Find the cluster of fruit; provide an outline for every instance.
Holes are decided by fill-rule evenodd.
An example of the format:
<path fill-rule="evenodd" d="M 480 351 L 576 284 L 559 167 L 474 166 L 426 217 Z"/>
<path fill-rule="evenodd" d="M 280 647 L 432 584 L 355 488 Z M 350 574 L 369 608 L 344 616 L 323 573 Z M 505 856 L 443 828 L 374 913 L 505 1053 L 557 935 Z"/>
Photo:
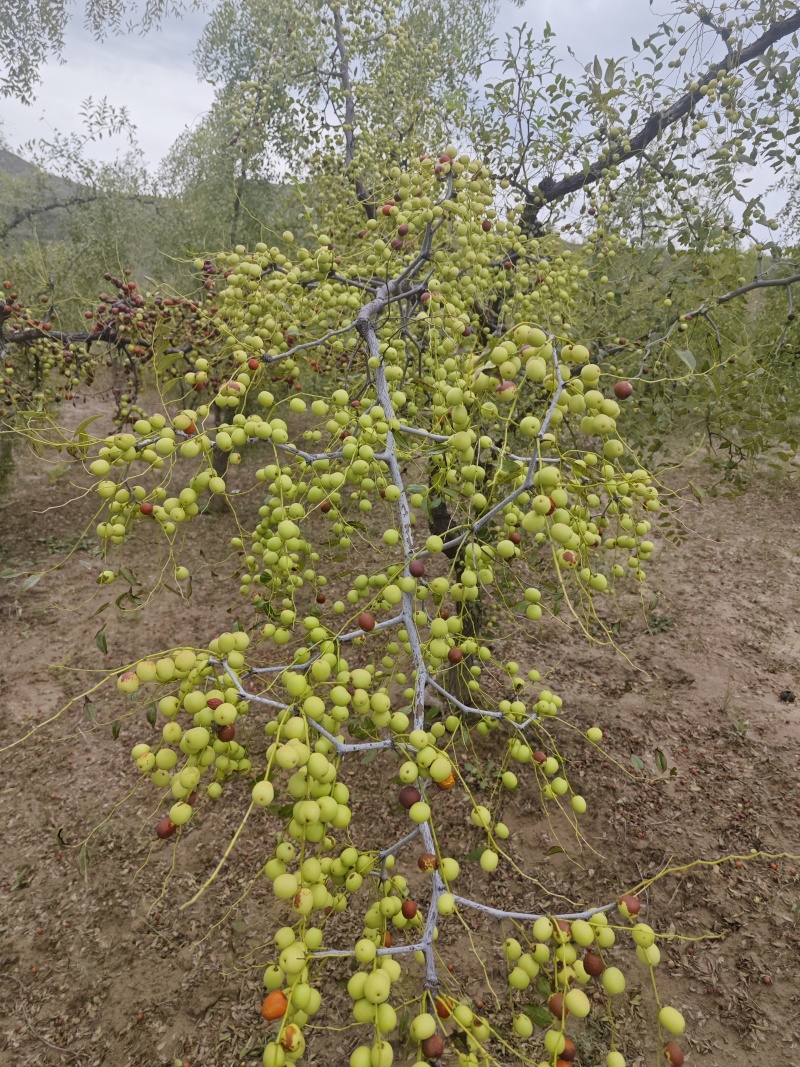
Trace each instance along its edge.
<path fill-rule="evenodd" d="M 373 1040 L 354 1051 L 353 1066 L 389 1067 L 398 1014 L 390 1002 L 406 954 L 424 968 L 424 990 L 411 1033 L 423 1058 L 437 1059 L 445 1049 L 447 1018 L 464 1067 L 473 1067 L 497 1035 L 491 1021 L 458 998 L 437 1000 L 439 924 L 471 909 L 518 923 L 518 936 L 505 941 L 512 998 L 543 970 L 562 1003 L 543 1039 L 548 1057 L 569 1056 L 564 1020 L 588 1014 L 587 984 L 598 978 L 606 997 L 621 993 L 625 980 L 603 957 L 616 936 L 603 909 L 575 917 L 523 915 L 464 897 L 455 890 L 460 864 L 441 850 L 435 824 L 454 818 L 465 796 L 483 872 L 516 868 L 501 805 L 510 792 L 531 786 L 574 827 L 587 802 L 574 788 L 554 735 L 563 702 L 534 669 L 500 657 L 480 631 L 480 604 L 500 605 L 522 627 L 541 620 L 547 604 L 539 585 L 556 582 L 588 603 L 628 572 L 643 581 L 652 517 L 662 506 L 652 477 L 630 460 L 616 427 L 631 386 L 617 381 L 613 398 L 601 390 L 602 370 L 565 320 L 582 273 L 563 251 L 524 238 L 512 219 L 496 219 L 488 178 L 477 164 L 448 153 L 394 177 L 395 191 L 344 258 L 326 233 L 314 248 L 258 248 L 218 258 L 224 281 L 214 322 L 231 375 L 218 383 L 213 404 L 236 413 L 212 425 L 210 404 L 153 416 L 102 442 L 90 465 L 111 513 L 99 530 L 110 552 L 144 516 L 175 543 L 177 530 L 199 513 L 205 491 L 235 500 L 227 486 L 247 449 L 268 452 L 254 479 L 265 490 L 257 526 L 247 538 L 240 523 L 231 544 L 241 555 L 240 590 L 256 612 L 246 631 L 220 634 L 205 649 L 139 665 L 119 678 L 119 688 L 139 699 L 139 683 L 172 686 L 157 705 L 166 719 L 160 744 L 134 748 L 136 763 L 174 802 L 156 832 L 168 837 L 191 819 L 199 799 L 218 796 L 230 776 L 257 773 L 250 805 L 285 821 L 262 871 L 291 920 L 275 934 L 275 957 L 265 971 L 264 1017 L 281 1021 L 263 1056 L 266 1067 L 279 1067 L 303 1054 L 307 1021 L 320 1007 L 317 976 L 328 958 L 349 954 L 359 967 L 348 983 L 355 1021 L 372 1027 Z M 350 788 L 341 776 L 348 754 L 394 757 L 408 829 L 394 846 L 369 848 L 352 822 Z M 474 795 L 464 773 L 464 745 L 480 760 L 481 740 L 496 729 L 507 734 L 492 804 Z M 268 745 L 262 769 L 235 731 L 242 715 L 263 725 Z M 358 574 L 341 565 L 361 542 L 381 542 L 385 561 Z M 352 948 L 335 948 L 340 911 L 359 915 L 361 931 Z M 133 462 L 157 472 L 157 488 L 127 482 Z M 516 1005 L 513 1031 L 520 1041 L 534 1036 L 530 1018 Z M 205 384 L 213 370 L 195 361 L 187 388 Z M 341 358 L 347 363 L 345 380 L 320 388 Z M 416 872 L 400 868 L 401 856 L 417 843 Z M 656 966 L 658 949 L 637 941 L 648 967 Z M 586 739 L 596 745 L 603 735 L 593 726 Z M 185 463 L 195 472 L 178 488 Z M 412 894 L 420 870 L 428 881 Z M 431 533 L 417 535 L 423 516 Z"/>
<path fill-rule="evenodd" d="M 213 322 L 213 292 L 204 291 L 195 299 L 179 295 L 165 297 L 149 292 L 141 293 L 128 268 L 121 277 L 103 275 L 115 293 L 101 292 L 95 305 L 83 313 L 84 329 L 72 329 L 47 294 L 43 297 L 44 305 L 38 312 L 26 304 L 9 281 L 3 282 L 3 302 L 0 306 L 0 330 L 3 339 L 4 377 L 0 385 L 0 398 L 6 418 L 17 412 L 45 412 L 55 403 L 75 399 L 81 389 L 92 385 L 103 368 L 113 367 L 111 393 L 115 406 L 113 417 L 118 426 L 131 423 L 145 413 L 136 402 L 140 384 L 140 368 L 153 369 L 166 380 L 178 373 L 184 378 L 183 364 L 203 363 L 204 354 L 218 360 L 217 334 Z M 216 375 L 209 384 L 219 386 Z M 217 269 L 208 263 L 206 271 Z"/>
<path fill-rule="evenodd" d="M 264 1018 L 281 1020 L 278 1036 L 266 1046 L 264 1063 L 294 1062 L 306 1048 L 303 1027 L 320 1006 L 320 993 L 310 981 L 325 957 L 342 953 L 324 947 L 325 933 L 336 914 L 355 906 L 363 913 L 362 935 L 351 952 L 366 969 L 355 972 L 348 983 L 355 1021 L 372 1025 L 376 1042 L 356 1048 L 351 1063 L 392 1063 L 388 1037 L 397 1027 L 396 1009 L 389 1003 L 391 988 L 403 973 L 393 950 L 409 951 L 422 966 L 445 918 L 478 904 L 455 895 L 460 863 L 438 850 L 418 852 L 416 867 L 431 877 L 427 907 L 411 896 L 409 879 L 396 870 L 396 857 L 434 823 L 431 789 L 439 793 L 464 784 L 455 744 L 463 719 L 445 714 L 427 730 L 413 729 L 407 713 L 391 712 L 388 694 L 374 688 L 374 671 L 351 669 L 328 639 L 311 660 L 280 672 L 272 686 L 248 700 L 241 679 L 256 675 L 249 665 L 250 643 L 245 633 L 221 633 L 203 654 L 184 649 L 154 662 L 144 661 L 118 679 L 119 690 L 140 699 L 140 684 L 177 688 L 176 695 L 162 696 L 157 707 L 166 720 L 160 746 L 136 745 L 131 756 L 157 787 L 168 787 L 175 802 L 155 828 L 159 837 L 169 837 L 191 818 L 206 774 L 214 778 L 204 787 L 207 797 L 218 797 L 228 776 L 252 769 L 246 752 L 234 742 L 237 719 L 257 704 L 275 709 L 264 726 L 269 742 L 265 770 L 252 787 L 252 806 L 274 813 L 289 800 L 291 814 L 263 871 L 276 899 L 289 907 L 293 925 L 281 927 L 275 935 L 277 957 L 265 970 Z M 626 987 L 621 970 L 607 964 L 606 954 L 617 938 L 604 910 L 576 919 L 531 916 L 532 924 L 517 922 L 518 935 L 503 942 L 511 994 L 524 992 L 541 973 L 555 991 L 547 1003 L 552 1017 L 543 1037 L 546 1054 L 569 1062 L 575 1047 L 566 1031 L 567 1015 L 577 1020 L 587 1015 L 591 1004 L 583 988 L 597 978 L 606 997 L 620 995 Z M 411 832 L 385 851 L 361 850 L 351 843 L 350 791 L 338 775 L 347 751 L 363 751 L 379 745 L 400 756 L 398 800 L 412 824 Z M 471 1051 L 462 1054 L 465 1067 L 496 1035 L 494 1027 L 467 1002 L 440 996 L 435 1015 L 422 1011 L 412 1033 L 424 1058 L 437 1058 L 445 1048 L 447 1018 Z M 533 767 L 544 795 L 556 800 L 570 789 L 561 760 L 526 745 L 514 730 L 508 754 Z M 471 823 L 487 836 L 479 865 L 491 873 L 504 858 L 509 828 L 473 797 Z M 390 731 L 387 742 L 350 743 L 354 714 L 369 713 Z M 653 929 L 638 920 L 630 931 L 641 963 L 652 969 L 661 961 Z M 533 1017 L 517 1006 L 512 1027 L 518 1039 L 533 1038 Z M 662 1008 L 658 1022 L 671 1034 L 680 1034 L 684 1020 L 673 1008 Z M 542 690 L 535 705 L 542 716 L 553 715 L 562 703 L 556 695 Z M 640 902 L 627 896 L 618 905 L 624 918 L 636 919 Z M 511 792 L 519 787 L 518 776 L 506 768 L 498 785 Z M 673 1067 L 680 1067 L 679 1048 L 672 1039 L 667 1048 Z M 582 796 L 571 796 L 571 809 L 578 815 L 586 809 Z M 473 728 L 499 722 L 488 710 Z M 607 1067 L 622 1067 L 624 1059 L 613 1049 Z M 586 737 L 596 745 L 603 736 L 595 726 Z M 520 711 L 507 706 L 507 721 L 519 721 Z"/>

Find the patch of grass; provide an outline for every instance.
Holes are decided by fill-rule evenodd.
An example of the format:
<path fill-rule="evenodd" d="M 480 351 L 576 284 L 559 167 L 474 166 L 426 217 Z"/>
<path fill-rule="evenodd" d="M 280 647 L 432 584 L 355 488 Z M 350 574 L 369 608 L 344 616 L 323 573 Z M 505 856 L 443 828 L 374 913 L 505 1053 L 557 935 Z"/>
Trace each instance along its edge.
<path fill-rule="evenodd" d="M 648 632 L 653 635 L 669 631 L 674 625 L 674 621 L 670 615 L 661 615 L 654 613 L 650 613 L 647 617 L 646 623 Z"/>
<path fill-rule="evenodd" d="M 80 539 L 76 544 L 74 540 L 67 538 L 59 538 L 50 536 L 35 539 L 35 543 L 42 546 L 51 554 L 69 552 L 73 550 L 78 551 L 89 551 L 95 547 L 95 541 L 91 538 L 85 537 Z"/>

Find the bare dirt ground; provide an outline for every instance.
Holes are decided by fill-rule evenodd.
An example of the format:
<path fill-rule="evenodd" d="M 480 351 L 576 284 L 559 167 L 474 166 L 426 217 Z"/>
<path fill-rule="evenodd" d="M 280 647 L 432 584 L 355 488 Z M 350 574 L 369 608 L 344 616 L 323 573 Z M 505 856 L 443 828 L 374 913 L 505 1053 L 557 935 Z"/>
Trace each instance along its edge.
<path fill-rule="evenodd" d="M 70 558 L 28 590 L 22 576 L 0 580 L 0 711 L 4 743 L 21 742 L 3 752 L 0 940 L 0 1065 L 232 1067 L 259 1063 L 266 1031 L 259 1014 L 263 962 L 276 909 L 265 880 L 253 881 L 271 848 L 266 819 L 244 835 L 235 857 L 197 906 L 179 911 L 213 869 L 247 807 L 246 789 L 232 789 L 184 832 L 177 848 L 155 841 L 152 826 L 155 790 L 139 788 L 129 753 L 148 724 L 124 718 L 116 741 L 110 726 L 123 706 L 115 694 L 97 697 L 88 713 L 81 699 L 42 732 L 26 735 L 100 677 L 92 673 L 184 642 L 193 644 L 233 625 L 218 591 L 225 565 L 197 568 L 189 601 L 168 592 L 140 611 L 94 613 L 108 597 L 93 584 L 100 567 L 93 534 L 94 500 L 77 497 L 68 461 L 46 471 L 21 454 L 7 495 L 0 497 L 0 572 L 40 570 Z M 544 625 L 532 659 L 554 667 L 552 681 L 577 727 L 599 722 L 617 767 L 564 730 L 562 741 L 590 807 L 583 826 L 596 852 L 563 841 L 575 861 L 549 851 L 557 840 L 536 799 L 522 792 L 504 806 L 514 849 L 546 886 L 577 902 L 604 901 L 664 868 L 754 851 L 800 853 L 800 496 L 775 477 L 754 482 L 745 496 L 687 505 L 681 514 L 688 534 L 680 546 L 661 545 L 652 563 L 643 603 L 633 594 L 606 607 L 630 662 L 608 647 L 591 646 L 561 618 Z M 686 1013 L 688 1063 L 742 1067 L 775 1055 L 788 1064 L 800 1056 L 800 888 L 796 860 L 759 858 L 685 869 L 662 879 L 646 893 L 647 919 L 659 932 L 723 935 L 716 940 L 666 942 L 660 971 L 661 997 Z M 376 845 L 401 836 L 404 820 L 385 781 L 394 770 L 379 758 L 350 772 L 362 781 L 353 820 Z M 542 894 L 527 883 L 492 880 L 466 858 L 477 840 L 457 809 L 442 825 L 443 841 L 465 870 L 463 891 L 526 907 L 542 905 Z M 633 977 L 616 1018 L 629 1065 L 655 1063 L 653 1005 L 645 973 L 622 953 Z M 342 966 L 326 986 L 327 1033 L 309 1041 L 308 1063 L 345 1064 L 356 1041 L 342 996 L 348 971 Z M 442 935 L 442 953 L 473 997 L 493 1012 L 490 985 L 503 993 L 502 956 L 476 970 L 465 930 L 455 927 Z M 208 561 L 224 558 L 230 532 L 224 515 L 208 515 L 191 525 Z M 603 1064 L 609 1030 L 596 1023 L 576 1031 L 579 1067 Z M 133 545 L 133 569 L 147 585 L 146 547 Z M 500 944 L 501 928 L 470 919 L 471 930 Z M 657 750 L 672 773 L 653 784 L 634 770 L 657 776 Z M 102 656 L 94 637 L 105 621 L 108 653 Z M 515 656 L 514 638 L 497 638 L 499 652 Z M 411 1063 L 411 1050 L 398 1046 L 395 1063 Z"/>

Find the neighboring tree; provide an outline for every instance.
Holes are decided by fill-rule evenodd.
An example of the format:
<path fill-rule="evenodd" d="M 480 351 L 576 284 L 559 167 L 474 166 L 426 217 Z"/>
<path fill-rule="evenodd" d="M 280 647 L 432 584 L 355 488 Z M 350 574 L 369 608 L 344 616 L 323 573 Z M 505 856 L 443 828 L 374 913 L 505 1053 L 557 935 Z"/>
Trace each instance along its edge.
<path fill-rule="evenodd" d="M 304 0 L 291 4 L 270 0 L 241 5 L 228 0 L 219 5 L 203 34 L 196 53 L 199 73 L 215 84 L 226 99 L 242 98 L 242 109 L 260 123 L 262 150 L 282 159 L 292 175 L 312 179 L 316 207 L 331 199 L 338 207 L 325 226 L 331 231 L 358 215 L 341 216 L 341 181 L 354 192 L 367 216 L 375 216 L 375 187 L 387 163 L 405 163 L 432 144 L 443 144 L 462 125 L 477 63 L 488 42 L 497 6 L 493 0 L 469 0 L 456 6 L 443 0 L 408 0 L 393 6 L 366 0 L 345 5 L 325 0 Z"/>
<path fill-rule="evenodd" d="M 203 285 L 195 285 L 194 297 L 140 291 L 130 268 L 104 275 L 105 289 L 90 309 L 84 304 L 80 328 L 76 329 L 73 302 L 60 300 L 53 276 L 39 291 L 25 297 L 7 280 L 3 281 L 0 311 L 0 356 L 5 374 L 0 385 L 0 431 L 23 427 L 29 419 L 51 418 L 60 403 L 73 400 L 99 378 L 106 382 L 105 368 L 111 368 L 109 413 L 120 426 L 132 422 L 144 413 L 136 402 L 143 378 L 153 382 L 166 397 L 177 377 L 181 378 L 201 358 L 217 361 L 220 336 L 209 324 L 207 310 L 214 304 L 216 268 L 209 262 L 202 266 Z M 209 387 L 219 387 L 218 368 L 208 377 Z"/>
<path fill-rule="evenodd" d="M 525 225 L 530 229 L 559 222 L 568 208 L 605 216 L 612 225 L 617 221 L 613 206 L 615 190 L 623 183 L 635 185 L 650 235 L 677 225 L 684 243 L 693 243 L 687 213 L 696 189 L 712 188 L 716 200 L 739 201 L 744 228 L 759 223 L 773 229 L 758 196 L 747 197 L 748 169 L 757 166 L 779 171 L 794 164 L 800 145 L 797 121 L 800 111 L 798 34 L 800 17 L 794 0 L 737 0 L 730 4 L 676 3 L 677 13 L 662 21 L 641 45 L 632 39 L 634 58 L 593 59 L 577 80 L 564 74 L 548 27 L 541 43 L 528 31 L 509 35 L 505 54 L 495 58 L 502 75 L 486 84 L 486 100 L 474 108 L 473 125 L 477 146 L 495 171 L 526 199 Z"/>
<path fill-rule="evenodd" d="M 270 152 L 270 142 L 265 132 L 256 88 L 249 92 L 222 94 L 203 121 L 183 134 L 173 146 L 159 168 L 158 181 L 161 192 L 172 200 L 169 215 L 172 225 L 171 246 L 196 251 L 241 243 L 254 244 L 271 232 L 282 231 L 296 216 L 299 207 L 289 186 L 279 179 L 277 162 Z"/>
<path fill-rule="evenodd" d="M 32 102 L 41 74 L 41 69 L 49 59 L 62 60 L 67 25 L 76 12 L 70 0 L 4 0 L 0 30 L 0 96 L 15 97 L 26 103 Z M 116 0 L 83 0 L 82 9 L 84 26 L 97 42 L 120 32 L 147 32 L 168 16 L 178 15 L 185 10 L 205 7 L 204 0 L 144 0 L 127 3 Z"/>

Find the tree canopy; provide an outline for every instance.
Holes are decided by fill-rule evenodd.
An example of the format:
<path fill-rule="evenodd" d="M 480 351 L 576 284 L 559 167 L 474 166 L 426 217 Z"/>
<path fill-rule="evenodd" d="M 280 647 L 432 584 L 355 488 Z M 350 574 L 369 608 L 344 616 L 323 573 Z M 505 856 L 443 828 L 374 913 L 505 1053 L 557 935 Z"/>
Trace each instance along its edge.
<path fill-rule="evenodd" d="M 65 32 L 75 13 L 71 0 L 5 0 L 0 28 L 0 96 L 15 97 L 29 104 L 34 99 L 42 68 L 51 58 L 61 62 L 65 41 Z M 84 29 L 98 42 L 108 36 L 126 32 L 147 32 L 167 17 L 178 16 L 186 10 L 206 7 L 204 0 L 132 0 L 128 2 L 113 0 L 83 0 L 80 6 Z"/>

